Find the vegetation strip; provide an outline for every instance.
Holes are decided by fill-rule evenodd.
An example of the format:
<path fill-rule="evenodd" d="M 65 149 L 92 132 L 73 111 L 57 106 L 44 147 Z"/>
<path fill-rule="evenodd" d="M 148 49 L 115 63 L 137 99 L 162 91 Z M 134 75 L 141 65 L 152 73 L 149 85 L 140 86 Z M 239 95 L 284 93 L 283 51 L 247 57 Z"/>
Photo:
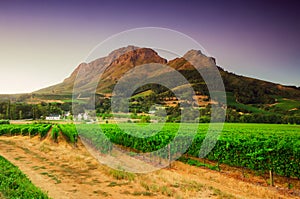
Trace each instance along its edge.
<path fill-rule="evenodd" d="M 0 155 L 0 193 L 2 193 L 5 198 L 15 199 L 19 198 L 26 199 L 47 199 L 49 198 L 46 193 L 44 193 L 41 189 L 34 186 L 28 178 L 19 169 L 4 158 Z"/>

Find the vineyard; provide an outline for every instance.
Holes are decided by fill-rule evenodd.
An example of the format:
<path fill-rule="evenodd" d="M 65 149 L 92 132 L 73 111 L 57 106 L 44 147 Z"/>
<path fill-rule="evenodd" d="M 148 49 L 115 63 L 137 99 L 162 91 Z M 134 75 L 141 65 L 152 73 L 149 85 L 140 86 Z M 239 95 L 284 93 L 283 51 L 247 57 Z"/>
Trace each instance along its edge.
<path fill-rule="evenodd" d="M 151 126 L 125 123 L 120 125 L 112 124 L 80 124 L 75 126 L 74 124 L 61 124 L 57 125 L 45 124 L 37 124 L 15 125 L 4 124 L 0 125 L 0 135 L 13 135 L 34 136 L 38 135 L 42 138 L 50 131 L 51 138 L 56 142 L 60 132 L 69 142 L 74 144 L 75 148 L 79 137 L 94 148 L 102 153 L 111 153 L 115 145 L 121 146 L 138 153 L 151 153 L 151 157 L 172 160 L 178 159 L 183 153 L 185 157 L 191 158 L 199 156 L 199 152 L 208 128 L 208 124 L 168 124 L 151 124 Z M 254 124 L 225 124 L 222 132 L 214 148 L 205 158 L 217 163 L 212 167 L 220 169 L 219 165 L 222 164 L 253 170 L 258 174 L 270 173 L 270 184 L 273 184 L 273 174 L 290 178 L 300 178 L 300 126 L 294 125 Z M 198 164 L 191 161 L 185 161 L 194 165 Z M 197 128 L 196 134 L 192 131 Z"/>
<path fill-rule="evenodd" d="M 224 128 L 220 137 L 214 148 L 206 157 L 209 160 L 217 161 L 217 165 L 224 163 L 228 165 L 254 170 L 259 174 L 270 172 L 271 176 L 275 174 L 282 176 L 300 178 L 300 127 L 295 125 L 250 124 L 225 124 Z M 162 126 L 151 126 L 151 128 L 142 128 L 143 130 L 139 132 L 133 130 L 135 124 L 123 124 L 119 126 L 114 124 L 105 124 L 101 125 L 87 125 L 77 126 L 81 138 L 88 140 L 95 148 L 103 153 L 109 152 L 112 148 L 112 143 L 130 148 L 142 153 L 153 152 L 157 156 L 161 155 L 165 158 L 172 159 L 177 158 L 179 153 L 183 153 L 189 156 L 198 157 L 201 145 L 206 135 L 208 125 L 199 125 L 197 133 L 193 139 L 191 131 L 194 124 L 168 124 Z M 182 131 L 176 135 L 179 125 L 181 125 Z M 161 129 L 158 133 L 154 133 L 156 129 Z M 170 150 L 166 153 L 162 150 Z M 167 147 L 170 141 L 171 145 Z M 161 151 L 156 154 L 155 151 Z"/>
<path fill-rule="evenodd" d="M 17 125 L 3 124 L 1 125 L 0 126 L 0 135 L 8 135 L 13 136 L 20 135 L 27 136 L 25 135 L 34 136 L 39 135 L 41 139 L 42 138 L 45 137 L 52 125 L 50 124 L 23 124 Z"/>

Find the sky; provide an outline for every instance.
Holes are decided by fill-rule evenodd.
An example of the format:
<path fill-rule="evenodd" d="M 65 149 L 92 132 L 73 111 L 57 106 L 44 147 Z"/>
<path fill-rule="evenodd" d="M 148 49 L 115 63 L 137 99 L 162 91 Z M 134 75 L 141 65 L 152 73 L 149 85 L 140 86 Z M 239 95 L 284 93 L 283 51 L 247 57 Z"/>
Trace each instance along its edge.
<path fill-rule="evenodd" d="M 1 69 L 0 88 L 0 93 L 5 94 L 31 92 L 63 81 L 87 56 L 95 46 L 112 35 L 130 29 L 144 27 L 160 27 L 182 32 L 200 43 L 211 56 L 215 57 L 219 66 L 236 74 L 253 77 L 286 85 L 300 86 L 300 17 L 299 13 L 300 3 L 290 0 L 261 0 L 257 1 L 217 0 L 195 1 L 157 0 L 145 1 L 141 0 L 113 1 L 55 1 L 11 0 L 9 1 L 0 1 L 0 65 Z"/>

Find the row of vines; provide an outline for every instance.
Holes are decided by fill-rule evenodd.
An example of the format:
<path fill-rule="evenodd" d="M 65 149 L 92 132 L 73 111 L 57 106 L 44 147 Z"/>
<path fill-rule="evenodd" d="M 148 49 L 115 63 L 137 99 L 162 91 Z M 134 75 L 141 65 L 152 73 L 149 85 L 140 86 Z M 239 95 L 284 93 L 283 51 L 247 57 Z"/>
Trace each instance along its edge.
<path fill-rule="evenodd" d="M 76 143 L 78 139 L 78 135 L 74 124 L 58 124 L 60 125 L 54 124 L 56 125 L 48 124 L 3 124 L 1 125 L 0 126 L 0 135 L 15 136 L 20 135 L 25 136 L 29 136 L 31 137 L 39 135 L 41 139 L 45 138 L 45 137 L 52 127 L 52 129 L 50 133 L 51 138 L 56 142 L 58 141 L 59 132 L 61 132 L 66 139 L 70 142 L 74 144 Z"/>
<path fill-rule="evenodd" d="M 12 198 L 33 199 L 31 198 L 40 199 L 47 199 L 49 198 L 46 193 L 45 193 L 39 188 L 32 184 L 32 182 L 28 179 L 26 175 L 22 173 L 19 169 L 4 158 L 0 155 L 0 193 L 2 193 L 3 194 L 5 198 Z"/>
<path fill-rule="evenodd" d="M 8 135 L 12 136 L 21 135 L 25 136 L 29 135 L 30 136 L 34 136 L 39 135 L 42 139 L 47 134 L 50 129 L 52 125 L 50 124 L 21 124 L 17 125 L 3 124 L 4 125 L 0 125 L 0 135 Z"/>
<path fill-rule="evenodd" d="M 284 125 L 252 124 L 247 125 L 241 124 L 226 124 L 220 137 L 214 148 L 205 158 L 215 161 L 219 164 L 224 163 L 233 166 L 247 168 L 262 173 L 270 171 L 278 175 L 289 177 L 295 177 L 300 178 L 300 130 L 299 126 Z M 206 134 L 208 125 L 200 125 L 197 133 L 195 137 L 190 133 L 192 124 L 183 124 L 185 132 L 176 135 L 178 128 L 178 124 L 166 124 L 158 133 L 154 134 L 155 128 L 145 128 L 140 132 L 132 132 L 131 130 L 135 124 L 126 124 L 126 128 L 111 124 L 102 124 L 101 128 L 97 125 L 86 125 L 78 126 L 79 133 L 83 139 L 88 140 L 94 147 L 102 152 L 109 152 L 112 148 L 112 143 L 128 147 L 140 152 L 146 152 L 156 151 L 164 147 L 170 151 L 167 153 L 162 153 L 164 157 L 171 159 L 179 153 L 184 153 L 190 156 L 198 157 L 200 149 Z M 165 147 L 171 142 L 169 148 Z M 166 154 L 168 154 L 172 157 L 166 157 Z"/>

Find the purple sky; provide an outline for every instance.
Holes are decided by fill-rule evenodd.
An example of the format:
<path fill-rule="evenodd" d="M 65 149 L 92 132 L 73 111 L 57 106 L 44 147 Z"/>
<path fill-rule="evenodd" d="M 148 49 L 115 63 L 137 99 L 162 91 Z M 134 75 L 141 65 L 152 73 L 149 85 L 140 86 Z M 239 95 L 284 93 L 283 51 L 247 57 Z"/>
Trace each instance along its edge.
<path fill-rule="evenodd" d="M 170 28 L 181 32 L 195 39 L 213 56 L 217 59 L 217 63 L 226 70 L 239 74 L 284 84 L 300 86 L 300 31 L 299 3 L 290 0 L 248 1 L 218 1 L 214 0 L 198 1 L 169 1 L 165 0 L 155 1 L 84 1 L 52 2 L 40 1 L 12 1 L 0 2 L 0 61 L 1 68 L 0 93 L 6 93 L 29 92 L 60 82 L 71 73 L 78 64 L 82 62 L 92 48 L 108 37 L 121 31 L 134 28 L 148 26 Z"/>

